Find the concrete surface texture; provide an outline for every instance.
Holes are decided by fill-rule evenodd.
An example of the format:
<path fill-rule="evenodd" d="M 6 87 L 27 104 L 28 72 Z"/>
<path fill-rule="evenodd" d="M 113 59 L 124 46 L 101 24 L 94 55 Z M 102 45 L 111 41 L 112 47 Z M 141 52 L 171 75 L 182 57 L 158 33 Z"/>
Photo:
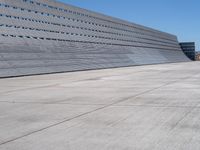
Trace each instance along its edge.
<path fill-rule="evenodd" d="M 187 62 L 189 63 L 165 64 L 122 68 L 80 72 L 34 76 L 16 78 L 0 79 L 0 150 L 200 150 L 200 62 Z"/>

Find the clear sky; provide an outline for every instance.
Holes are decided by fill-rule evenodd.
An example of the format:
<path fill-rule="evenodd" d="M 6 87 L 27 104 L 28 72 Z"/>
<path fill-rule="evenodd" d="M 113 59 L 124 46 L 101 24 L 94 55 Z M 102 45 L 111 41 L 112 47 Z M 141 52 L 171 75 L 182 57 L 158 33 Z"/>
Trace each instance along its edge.
<path fill-rule="evenodd" d="M 196 42 L 196 49 L 200 51 L 200 0 L 57 0 L 69 4 L 91 10 L 122 19 L 139 24 L 157 29 L 162 31 L 171 33 L 177 35 L 180 42 L 191 41 Z"/>

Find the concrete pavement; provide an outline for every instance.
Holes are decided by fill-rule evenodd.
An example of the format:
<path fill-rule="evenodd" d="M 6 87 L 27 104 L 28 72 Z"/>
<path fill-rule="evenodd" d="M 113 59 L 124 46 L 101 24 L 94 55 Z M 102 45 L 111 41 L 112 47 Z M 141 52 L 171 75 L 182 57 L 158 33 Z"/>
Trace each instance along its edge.
<path fill-rule="evenodd" d="M 200 62 L 188 62 L 184 63 L 164 64 L 111 69 L 88 71 L 45 75 L 14 78 L 0 79 L 0 150 L 153 150 L 200 150 Z"/>

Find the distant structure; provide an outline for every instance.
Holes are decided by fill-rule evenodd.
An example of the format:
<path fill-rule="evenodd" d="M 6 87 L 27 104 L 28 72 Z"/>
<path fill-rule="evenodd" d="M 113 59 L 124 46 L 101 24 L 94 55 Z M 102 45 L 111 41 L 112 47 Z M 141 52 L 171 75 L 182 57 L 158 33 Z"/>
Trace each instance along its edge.
<path fill-rule="evenodd" d="M 95 69 L 130 66 L 148 64 L 167 63 L 189 61 L 189 60 L 184 54 L 181 49 L 176 36 L 163 32 L 119 19 L 111 17 L 69 5 L 51 0 L 0 0 L 0 77 L 5 77 L 27 75 L 73 71 Z"/>
<path fill-rule="evenodd" d="M 196 51 L 196 61 L 200 61 L 200 51 Z"/>
<path fill-rule="evenodd" d="M 195 61 L 196 57 L 195 59 L 196 55 L 195 48 L 195 43 L 193 42 L 183 42 L 185 43 L 180 43 L 181 48 L 187 57 L 192 60 Z"/>

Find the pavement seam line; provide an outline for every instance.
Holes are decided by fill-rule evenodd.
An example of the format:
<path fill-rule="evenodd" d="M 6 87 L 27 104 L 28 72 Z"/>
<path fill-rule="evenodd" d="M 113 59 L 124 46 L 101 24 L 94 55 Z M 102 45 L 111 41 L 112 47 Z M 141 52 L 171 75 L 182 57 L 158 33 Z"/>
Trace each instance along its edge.
<path fill-rule="evenodd" d="M 5 95 L 13 92 L 21 91 L 32 90 L 36 89 L 40 88 L 38 89 L 45 88 L 54 86 L 58 86 L 60 84 L 54 84 L 50 85 L 43 86 L 33 87 L 29 87 L 20 89 L 12 90 L 4 92 L 1 93 L 0 91 L 0 93 L 1 95 Z"/>

